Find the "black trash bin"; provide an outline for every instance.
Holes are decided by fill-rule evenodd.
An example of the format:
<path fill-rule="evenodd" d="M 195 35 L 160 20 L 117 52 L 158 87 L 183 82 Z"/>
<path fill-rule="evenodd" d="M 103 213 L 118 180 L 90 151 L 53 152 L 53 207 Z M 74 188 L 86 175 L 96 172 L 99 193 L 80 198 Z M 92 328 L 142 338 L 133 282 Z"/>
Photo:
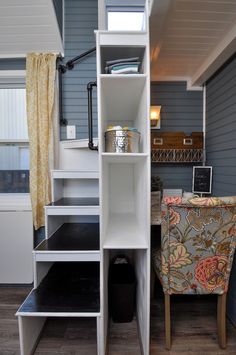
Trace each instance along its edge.
<path fill-rule="evenodd" d="M 109 307 L 113 322 L 124 323 L 131 322 L 133 319 L 135 304 L 135 300 L 136 282 L 134 269 L 127 258 L 116 257 L 113 261 L 110 266 L 109 271 Z"/>

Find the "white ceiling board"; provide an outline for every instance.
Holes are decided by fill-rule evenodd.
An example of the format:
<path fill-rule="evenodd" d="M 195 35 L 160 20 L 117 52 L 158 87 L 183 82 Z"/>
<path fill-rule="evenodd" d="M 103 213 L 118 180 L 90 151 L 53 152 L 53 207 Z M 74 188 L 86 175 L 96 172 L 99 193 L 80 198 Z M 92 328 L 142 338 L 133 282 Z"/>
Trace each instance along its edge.
<path fill-rule="evenodd" d="M 37 44 L 41 42 L 42 43 L 46 41 L 47 42 L 53 42 L 54 38 L 54 35 L 52 34 L 36 34 L 28 33 L 26 34 L 20 34 L 22 35 L 17 34 L 13 35 L 14 34 L 8 35 L 3 36 L 5 35 L 0 34 L 0 42 L 1 44 L 5 44 L 11 46 L 13 45 L 11 44 L 17 45 L 21 44 L 24 45 L 25 41 L 28 42 L 28 43 L 33 41 L 33 40 L 37 42 Z"/>
<path fill-rule="evenodd" d="M 48 52 L 63 53 L 63 44 L 60 33 L 53 4 L 51 0 L 20 0 L 0 0 L 0 58 L 6 58 L 9 54 L 10 58 L 15 57 L 24 56 L 29 52 Z"/>
<path fill-rule="evenodd" d="M 151 52 L 151 74 L 152 80 L 158 80 L 158 77 L 188 77 L 188 81 L 195 85 L 201 85 L 207 77 L 217 69 L 217 66 L 222 64 L 232 53 L 233 47 L 232 42 L 236 34 L 232 33 L 232 29 L 236 23 L 236 0 L 170 0 L 164 5 L 165 0 L 154 0 L 153 9 L 150 20 Z M 158 21 L 162 24 L 161 28 L 158 33 Z M 217 60 L 218 56 L 222 60 Z"/>
<path fill-rule="evenodd" d="M 173 21 L 189 21 L 193 22 L 193 24 L 196 22 L 217 22 L 215 23 L 222 22 L 229 22 L 234 19 L 234 14 L 227 13 L 227 18 L 226 16 L 222 16 L 222 13 L 218 13 L 211 11 L 213 12 L 200 12 L 202 13 L 196 12 L 187 12 L 189 13 L 183 12 L 176 12 Z M 176 0 L 171 0 L 174 1 Z"/>
<path fill-rule="evenodd" d="M 0 6 L 5 7 L 14 7 L 19 5 L 19 3 L 23 6 L 28 6 L 29 4 L 29 0 L 0 0 Z M 40 6 L 41 4 L 42 6 L 48 3 L 48 0 L 40 0 Z M 39 1 L 35 0 L 31 0 L 32 5 L 34 5 L 38 6 L 38 3 Z"/>
<path fill-rule="evenodd" d="M 151 61 L 156 61 L 158 57 L 162 43 L 163 35 L 168 12 L 169 12 L 170 0 L 161 0 L 157 1 L 153 0 L 152 9 L 152 15 L 150 18 L 150 24 L 151 34 L 150 39 L 151 57 Z"/>
<path fill-rule="evenodd" d="M 32 27 L 39 26 L 43 27 L 46 26 L 52 26 L 52 22 L 50 18 L 50 16 L 43 16 L 43 22 L 41 16 L 30 16 L 32 17 L 27 17 L 27 22 L 25 18 L 26 17 L 14 17 L 12 21 L 10 23 L 9 18 L 5 17 L 2 17 L 0 22 L 0 26 L 1 30 L 5 27 L 8 29 L 11 28 L 16 28 L 27 27 L 34 26 Z M 1 11 L 1 6 L 0 9 Z"/>
<path fill-rule="evenodd" d="M 201 38 L 205 38 L 218 39 L 223 33 L 224 35 L 224 29 L 222 28 L 213 28 L 209 29 L 200 27 L 193 27 L 191 24 L 191 29 L 189 25 L 184 27 L 181 25 L 173 27 L 169 27 L 166 32 L 166 36 L 168 40 L 168 38 L 174 39 L 175 37 L 176 39 L 181 38 L 199 38 L 201 41 Z"/>
<path fill-rule="evenodd" d="M 9 36 L 16 36 L 16 30 L 17 32 L 17 36 L 24 35 L 38 35 L 38 28 L 39 26 L 34 24 L 35 25 L 25 25 L 25 24 L 22 26 L 17 25 L 13 26 L 5 26 L 1 24 L 0 25 L 0 36 L 2 37 Z M 52 29 L 52 26 L 50 25 L 40 25 L 40 33 L 41 31 L 40 35 L 48 35 Z"/>
<path fill-rule="evenodd" d="M 184 13 L 190 13 L 194 11 L 196 13 L 236 13 L 235 6 L 235 2 L 228 3 L 230 2 L 227 1 L 199 1 L 179 0 L 177 6 L 176 11 Z"/>
<path fill-rule="evenodd" d="M 20 2 L 14 7 L 1 6 L 0 20 L 3 18 L 13 19 L 17 19 L 19 17 L 23 17 L 27 20 L 27 17 L 35 17 L 33 16 L 40 17 L 47 17 L 48 15 L 48 6 L 34 6 L 34 3 L 33 6 L 22 6 Z"/>
<path fill-rule="evenodd" d="M 222 40 L 213 50 L 203 63 L 199 67 L 198 69 L 191 78 L 191 85 L 199 85 L 203 83 L 213 75 L 220 66 L 222 66 L 226 60 L 232 56 L 236 51 L 236 23 L 233 27 Z"/>

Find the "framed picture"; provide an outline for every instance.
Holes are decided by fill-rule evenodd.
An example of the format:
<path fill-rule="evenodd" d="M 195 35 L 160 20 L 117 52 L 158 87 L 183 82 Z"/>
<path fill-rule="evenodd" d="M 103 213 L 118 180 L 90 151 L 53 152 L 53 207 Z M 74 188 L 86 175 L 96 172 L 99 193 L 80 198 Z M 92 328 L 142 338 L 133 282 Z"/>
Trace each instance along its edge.
<path fill-rule="evenodd" d="M 194 193 L 209 194 L 211 194 L 212 184 L 212 166 L 194 166 L 193 169 L 192 191 Z"/>

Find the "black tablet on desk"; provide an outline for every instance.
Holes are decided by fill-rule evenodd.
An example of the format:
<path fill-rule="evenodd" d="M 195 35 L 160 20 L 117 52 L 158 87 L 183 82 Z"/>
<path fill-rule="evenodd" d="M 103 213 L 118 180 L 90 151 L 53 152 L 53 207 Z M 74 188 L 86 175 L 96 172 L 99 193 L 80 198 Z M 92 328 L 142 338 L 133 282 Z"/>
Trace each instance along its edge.
<path fill-rule="evenodd" d="M 197 166 L 193 167 L 193 174 L 192 191 L 193 193 L 210 194 L 211 194 L 212 184 L 212 167 L 210 166 Z"/>

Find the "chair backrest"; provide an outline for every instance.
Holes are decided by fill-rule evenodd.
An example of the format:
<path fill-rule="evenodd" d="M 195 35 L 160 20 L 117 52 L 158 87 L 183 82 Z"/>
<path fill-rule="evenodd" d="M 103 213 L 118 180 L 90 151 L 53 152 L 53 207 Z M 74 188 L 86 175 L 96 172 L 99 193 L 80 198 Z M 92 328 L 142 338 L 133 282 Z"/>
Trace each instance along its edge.
<path fill-rule="evenodd" d="M 179 197 L 168 197 L 163 200 L 162 207 L 162 241 L 161 264 L 161 270 L 164 292 L 171 294 L 205 294 L 214 293 L 221 294 L 227 292 L 235 248 L 236 234 L 236 197 L 208 198 L 191 198 L 187 200 Z"/>

